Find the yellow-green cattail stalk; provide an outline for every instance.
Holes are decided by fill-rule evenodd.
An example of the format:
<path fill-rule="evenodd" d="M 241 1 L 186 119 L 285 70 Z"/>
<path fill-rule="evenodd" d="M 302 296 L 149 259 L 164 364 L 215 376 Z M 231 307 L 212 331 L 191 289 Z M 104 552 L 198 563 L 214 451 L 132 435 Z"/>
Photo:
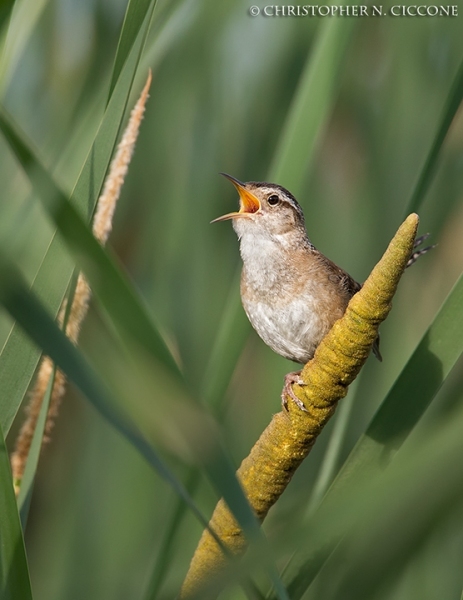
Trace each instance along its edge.
<path fill-rule="evenodd" d="M 360 290 L 351 300 L 343 317 L 337 321 L 319 346 L 312 360 L 305 365 L 301 374 L 304 386 L 295 386 L 294 390 L 299 399 L 303 402 L 307 412 L 301 410 L 291 401 L 288 406 L 289 414 L 280 413 L 276 414 L 238 470 L 237 475 L 250 504 L 259 520 L 263 520 L 271 507 L 282 494 L 298 467 L 310 451 L 318 436 L 336 408 L 338 401 L 346 395 L 349 384 L 354 380 L 367 358 L 378 333 L 378 326 L 388 315 L 397 285 L 411 255 L 419 220 L 417 214 L 411 214 L 399 229 L 384 255 Z M 208 530 L 204 530 L 181 591 L 180 598 L 201 597 L 201 589 L 224 568 L 227 558 Z M 219 500 L 210 522 L 211 527 L 231 554 L 240 554 L 246 547 L 246 538 L 224 501 Z"/>

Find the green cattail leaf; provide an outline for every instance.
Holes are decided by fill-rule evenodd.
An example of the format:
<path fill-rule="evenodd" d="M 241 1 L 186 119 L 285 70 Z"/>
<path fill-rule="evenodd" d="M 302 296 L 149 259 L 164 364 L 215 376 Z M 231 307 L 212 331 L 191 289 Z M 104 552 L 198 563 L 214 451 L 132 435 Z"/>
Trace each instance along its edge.
<path fill-rule="evenodd" d="M 397 454 L 386 470 L 364 471 L 354 481 L 349 477 L 350 485 L 343 485 L 343 494 L 328 494 L 315 514 L 292 535 L 304 540 L 307 556 L 305 576 L 301 571 L 298 581 L 293 581 L 289 587 L 290 597 L 309 599 L 320 597 L 320 589 L 327 600 L 338 598 L 373 598 L 402 569 L 407 570 L 425 540 L 451 518 L 458 524 L 463 500 L 463 483 L 461 461 L 462 444 L 461 427 L 462 410 L 460 406 L 451 417 L 440 422 L 440 426 L 410 441 Z"/>
<path fill-rule="evenodd" d="M 332 18 L 326 20 L 319 31 L 314 48 L 307 61 L 285 122 L 277 149 L 270 170 L 269 180 L 287 186 L 297 198 L 300 195 L 314 156 L 317 142 L 332 110 L 340 84 L 339 72 L 346 56 L 346 51 L 356 25 L 356 19 L 344 18 Z M 342 1 L 340 5 L 348 3 Z M 358 4 L 354 1 L 351 5 Z"/>
<path fill-rule="evenodd" d="M 112 394 L 106 384 L 92 368 L 78 349 L 72 344 L 35 297 L 29 291 L 19 272 L 0 254 L 0 302 L 30 337 L 69 377 L 104 418 L 135 447 L 156 470 L 161 477 L 168 482 L 190 507 L 203 525 L 207 525 L 207 521 L 202 515 L 183 486 L 126 414 L 117 408 L 117 401 L 113 399 Z M 11 485 L 11 471 L 9 477 L 1 479 Z"/>
<path fill-rule="evenodd" d="M 122 71 L 104 115 L 99 129 L 70 199 L 71 204 L 90 219 L 95 205 L 101 191 L 106 173 L 118 136 L 140 56 L 147 26 L 136 41 Z M 2 392 L 0 399 L 0 421 L 6 436 L 26 392 L 40 357 L 40 352 L 27 338 L 17 325 L 13 326 L 0 354 L 0 388 Z M 52 239 L 33 282 L 32 288 L 46 304 L 51 313 L 56 315 L 63 299 L 72 274 L 74 265 L 66 252 L 62 239 L 55 235 Z M 40 178 L 42 187 L 47 185 L 45 180 L 49 181 L 50 189 L 57 188 L 48 172 L 40 167 L 33 177 L 36 181 Z M 34 160 L 28 164 L 29 171 L 34 171 Z M 4 123 L 8 128 L 8 119 Z"/>
<path fill-rule="evenodd" d="M 23 537 L 12 481 L 9 459 L 2 432 L 0 427 L 0 538 L 1 542 L 0 553 L 0 595 L 3 600 L 32 600 L 32 595 Z"/>
<path fill-rule="evenodd" d="M 384 459 L 401 446 L 423 415 L 463 351 L 463 275 L 447 298 L 413 354 L 384 400 L 366 431 L 357 443 L 321 503 L 318 510 L 323 510 L 324 504 L 332 501 L 344 493 L 355 476 L 370 471 L 374 473 L 384 468 Z M 301 598 L 325 562 L 327 557 L 324 553 L 318 556 L 319 560 L 313 560 L 314 547 L 306 551 L 299 552 L 291 563 L 284 578 L 293 599 Z"/>
<path fill-rule="evenodd" d="M 118 44 L 111 80 L 108 98 L 108 102 L 112 95 L 120 75 L 134 45 L 145 20 L 150 20 L 156 4 L 156 0 L 130 0 L 128 4 L 121 33 Z"/>
<path fill-rule="evenodd" d="M 451 125 L 463 99 L 463 61 L 458 70 L 446 100 L 435 137 L 430 149 L 409 203 L 406 208 L 405 214 L 417 211 L 422 204 L 427 191 L 428 190 L 437 167 L 438 161 L 443 143 L 446 138 Z"/>
<path fill-rule="evenodd" d="M 78 265 L 84 272 L 96 297 L 101 303 L 110 317 L 113 325 L 123 336 L 128 334 L 151 354 L 157 358 L 180 378 L 180 374 L 177 365 L 158 330 L 150 318 L 147 310 L 122 271 L 106 249 L 102 247 L 77 211 L 55 184 L 49 174 L 6 112 L 0 108 L 0 128 L 37 191 L 39 198 L 65 240 Z"/>

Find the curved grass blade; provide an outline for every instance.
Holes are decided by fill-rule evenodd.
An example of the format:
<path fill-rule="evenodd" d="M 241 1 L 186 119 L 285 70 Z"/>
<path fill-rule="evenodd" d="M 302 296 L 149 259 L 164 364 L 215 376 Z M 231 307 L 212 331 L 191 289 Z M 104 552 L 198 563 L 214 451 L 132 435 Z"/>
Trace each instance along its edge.
<path fill-rule="evenodd" d="M 240 318 L 234 311 L 238 310 L 242 312 L 239 296 L 239 281 L 234 281 L 231 286 L 229 296 L 223 313 L 224 317 L 220 323 L 213 350 L 206 368 L 202 383 L 200 395 L 204 405 L 208 407 L 215 413 L 220 413 L 220 404 L 223 399 L 233 373 L 234 366 L 242 351 L 243 339 L 248 331 L 248 320 Z M 186 507 L 184 503 L 177 499 L 169 517 L 158 554 L 153 564 L 152 572 L 145 593 L 145 600 L 155 600 L 170 566 L 170 558 L 174 539 L 186 513 Z M 198 487 L 201 476 L 198 469 L 191 467 L 187 477 L 188 482 L 186 487 L 193 496 Z M 233 329 L 239 321 L 245 331 Z M 229 359 L 232 352 L 233 358 Z M 229 372 L 224 368 L 229 367 Z"/>
<path fill-rule="evenodd" d="M 338 407 L 332 432 L 315 481 L 306 512 L 307 517 L 313 514 L 333 480 L 335 476 L 342 449 L 342 446 L 345 440 L 352 412 L 362 371 L 349 388 L 349 393 L 343 400 Z"/>
<path fill-rule="evenodd" d="M 123 68 L 129 56 L 137 37 L 146 18 L 150 21 L 156 4 L 156 0 L 130 0 L 126 10 L 121 34 L 119 38 L 110 86 L 108 96 L 108 102 L 109 102 Z"/>
<path fill-rule="evenodd" d="M 332 503 L 341 496 L 356 476 L 364 476 L 366 472 L 374 473 L 381 470 L 391 457 L 400 447 L 423 415 L 463 351 L 463 275 L 459 280 L 447 298 L 418 346 L 379 408 L 371 423 L 352 451 L 321 503 L 315 515 L 328 503 Z M 290 565 L 284 578 L 292 599 L 297 600 L 303 595 L 327 559 L 327 555 L 321 552 L 314 560 L 314 547 L 310 548 L 298 553 Z"/>
<path fill-rule="evenodd" d="M 172 566 L 173 560 L 175 535 L 181 522 L 185 514 L 185 505 L 180 498 L 176 498 L 170 514 L 168 520 L 160 545 L 158 553 L 153 565 L 147 587 L 144 593 L 145 600 L 156 600 L 168 570 Z M 199 485 L 200 477 L 199 471 L 196 469 L 190 471 L 187 477 L 186 488 L 193 497 Z"/>
<path fill-rule="evenodd" d="M 0 355 L 0 388 L 2 392 L 0 399 L 0 423 L 6 434 L 10 429 L 11 425 L 27 390 L 40 357 L 40 350 L 33 345 L 28 337 L 18 326 L 14 324 L 7 339 Z"/>
<path fill-rule="evenodd" d="M 2 432 L 0 427 L 0 538 L 1 542 L 0 553 L 0 597 L 4 600 L 32 600 L 32 594 L 23 538 L 12 481 L 9 459 Z"/>
<path fill-rule="evenodd" d="M 19 273 L 0 257 L 0 301 L 6 309 L 34 341 L 63 370 L 104 418 L 136 448 L 155 469 L 158 473 L 188 505 L 203 526 L 208 526 L 206 520 L 182 485 L 131 421 L 116 405 L 108 388 L 90 366 L 76 347 L 72 344 L 37 300 L 28 290 Z"/>
<path fill-rule="evenodd" d="M 306 539 L 312 546 L 312 561 L 319 562 L 320 553 L 330 557 L 317 574 L 315 585 L 303 591 L 290 590 L 292 599 L 302 597 L 306 600 L 321 597 L 325 600 L 344 598 L 373 598 L 386 582 L 391 583 L 398 570 L 405 570 L 426 537 L 438 526 L 449 521 L 450 512 L 459 507 L 456 517 L 458 523 L 463 501 L 463 482 L 460 456 L 462 451 L 461 420 L 463 414 L 461 407 L 445 422 L 440 422 L 439 427 L 406 445 L 398 454 L 387 470 L 366 473 L 346 487 L 343 494 L 332 497 L 298 532 L 292 531 L 284 542 L 280 537 L 279 544 L 292 544 L 295 533 L 300 539 Z M 434 565 L 432 552 L 428 562 L 432 570 Z"/>
<path fill-rule="evenodd" d="M 6 32 L 2 32 L 2 38 L 4 38 L 1 51 L 0 70 L 0 96 L 4 95 L 5 91 L 8 86 L 25 49 L 26 45 L 31 40 L 31 35 L 38 21 L 41 17 L 49 0 L 17 0 L 14 2 L 0 2 L 0 9 L 1 19 L 8 17 L 8 11 L 11 10 L 11 14 Z"/>
<path fill-rule="evenodd" d="M 347 489 L 343 496 L 337 496 L 327 512 L 318 515 L 316 528 L 323 534 L 323 528 L 331 529 L 334 545 L 339 537 L 345 535 L 332 554 L 317 578 L 317 588 L 326 590 L 323 598 L 371 598 L 400 571 L 406 569 L 410 562 L 416 559 L 416 553 L 426 539 L 441 525 L 448 522 L 451 514 L 458 523 L 463 501 L 463 482 L 461 460 L 463 445 L 461 433 L 462 408 L 449 419 L 417 442 L 407 444 L 385 472 L 378 472 Z M 319 593 L 311 589 L 308 594 L 309 599 L 319 597 Z M 431 559 L 429 567 L 435 566 Z"/>
<path fill-rule="evenodd" d="M 243 315 L 239 291 L 240 272 L 237 272 L 231 285 L 229 294 L 218 329 L 211 354 L 203 376 L 201 390 L 201 397 L 206 406 L 216 412 L 220 412 L 220 404 L 223 400 L 234 370 L 235 365 L 240 356 L 250 328 L 248 320 Z"/>
<path fill-rule="evenodd" d="M 43 204 L 70 248 L 77 262 L 84 272 L 96 297 L 100 300 L 111 319 L 113 325 L 123 336 L 128 334 L 152 355 L 169 368 L 171 372 L 180 377 L 178 366 L 158 330 L 151 320 L 146 309 L 121 271 L 95 238 L 83 219 L 57 186 L 31 148 L 18 131 L 5 111 L 0 108 L 0 128 L 34 186 Z"/>
<path fill-rule="evenodd" d="M 80 174 L 70 200 L 73 205 L 90 218 L 103 184 L 106 173 L 117 139 L 143 45 L 147 32 L 147 25 L 145 25 L 124 67 L 102 121 L 94 142 Z M 29 385 L 40 356 L 38 349 L 31 343 L 18 326 L 14 325 L 0 355 L 0 419 L 5 435 L 9 429 Z M 55 235 L 52 240 L 33 283 L 32 288 L 46 304 L 52 314 L 57 314 L 69 283 L 74 265 L 67 255 L 62 239 Z"/>
<path fill-rule="evenodd" d="M 405 210 L 405 215 L 418 210 L 423 201 L 437 167 L 439 154 L 450 127 L 463 99 L 463 60 L 453 82 L 443 110 L 440 123 L 435 137 L 416 185 L 412 196 Z"/>

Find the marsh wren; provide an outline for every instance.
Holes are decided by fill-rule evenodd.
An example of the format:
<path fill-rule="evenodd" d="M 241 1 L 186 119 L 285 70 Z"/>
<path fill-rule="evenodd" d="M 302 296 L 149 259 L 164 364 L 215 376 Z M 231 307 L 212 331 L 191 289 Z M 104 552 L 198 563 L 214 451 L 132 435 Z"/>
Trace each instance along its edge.
<path fill-rule="evenodd" d="M 240 251 L 243 262 L 241 281 L 241 297 L 243 306 L 251 324 L 265 343 L 275 352 L 288 359 L 303 364 L 312 358 L 317 347 L 336 321 L 342 317 L 351 298 L 362 287 L 352 277 L 317 250 L 310 241 L 306 232 L 303 211 L 293 195 L 280 185 L 263 182 L 251 182 L 243 183 L 229 175 L 222 173 L 235 187 L 239 193 L 240 211 L 226 214 L 211 222 L 216 222 L 231 219 L 240 243 Z M 305 410 L 303 403 L 297 398 L 291 387 L 293 383 L 303 385 L 298 371 L 286 375 L 282 396 L 283 407 L 287 410 L 287 397 L 292 398 L 301 409 Z M 408 266 L 430 248 L 415 251 L 409 261 Z M 378 336 L 373 346 L 374 355 L 381 361 Z M 427 236 L 416 239 L 416 248 Z"/>

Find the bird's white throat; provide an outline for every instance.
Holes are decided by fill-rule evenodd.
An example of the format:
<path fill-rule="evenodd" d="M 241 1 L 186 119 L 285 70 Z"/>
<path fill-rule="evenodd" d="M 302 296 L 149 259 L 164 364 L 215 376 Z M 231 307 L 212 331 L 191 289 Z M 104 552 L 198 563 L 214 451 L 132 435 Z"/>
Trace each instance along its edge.
<path fill-rule="evenodd" d="M 270 234 L 263 228 L 256 227 L 256 224 L 248 222 L 244 219 L 237 219 L 233 224 L 238 236 L 240 244 L 240 252 L 246 272 L 248 284 L 253 288 L 263 293 L 267 290 L 275 291 L 275 282 L 289 281 L 294 276 L 290 256 L 291 250 L 293 249 L 292 236 L 287 234 Z"/>

